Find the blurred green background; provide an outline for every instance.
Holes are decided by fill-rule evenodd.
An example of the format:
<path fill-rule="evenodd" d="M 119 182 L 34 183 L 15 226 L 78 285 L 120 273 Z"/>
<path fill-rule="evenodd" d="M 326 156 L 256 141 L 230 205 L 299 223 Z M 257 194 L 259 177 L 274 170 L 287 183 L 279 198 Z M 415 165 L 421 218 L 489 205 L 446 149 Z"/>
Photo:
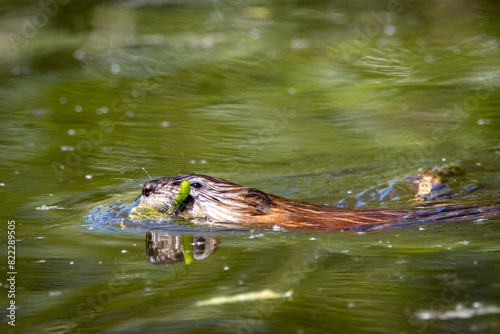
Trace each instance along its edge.
<path fill-rule="evenodd" d="M 204 261 L 154 266 L 145 261 L 145 228 L 113 229 L 88 220 L 84 214 L 98 206 L 132 202 L 140 193 L 141 182 L 151 178 L 187 172 L 209 174 L 286 197 L 345 207 L 412 208 L 410 193 L 396 191 L 391 182 L 417 170 L 455 161 L 466 169 L 466 176 L 449 181 L 460 202 L 491 203 L 499 200 L 500 105 L 500 4 L 495 0 L 457 1 L 250 1 L 232 0 L 210 1 L 79 1 L 73 0 L 3 1 L 0 11 L 0 153 L 0 195 L 4 233 L 9 220 L 16 220 L 17 317 L 16 328 L 7 325 L 6 298 L 2 297 L 2 332 L 87 333 L 142 332 L 195 333 L 499 333 L 500 219 L 494 218 L 361 234 L 334 232 L 326 234 L 254 231 L 233 232 L 177 226 L 176 233 L 200 234 L 218 239 L 218 249 Z M 194 306 L 197 301 L 219 296 L 259 291 L 266 288 L 281 292 L 294 289 L 294 298 L 206 307 Z M 7 274 L 7 237 L 2 238 L 2 269 Z M 118 273 L 126 278 L 112 290 Z M 465 309 L 470 315 L 465 318 L 452 314 Z M 8 288 L 5 275 L 1 288 Z"/>

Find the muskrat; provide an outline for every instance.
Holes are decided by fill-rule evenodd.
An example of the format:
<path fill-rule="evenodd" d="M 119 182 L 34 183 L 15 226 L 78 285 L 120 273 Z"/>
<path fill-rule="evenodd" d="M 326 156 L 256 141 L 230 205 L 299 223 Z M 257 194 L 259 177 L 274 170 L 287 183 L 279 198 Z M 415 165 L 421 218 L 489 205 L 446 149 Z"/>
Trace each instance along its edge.
<path fill-rule="evenodd" d="M 255 225 L 278 226 L 288 228 L 296 228 L 314 230 L 331 230 L 357 227 L 367 225 L 374 225 L 397 221 L 402 219 L 409 213 L 404 211 L 377 209 L 363 209 L 349 210 L 295 200 L 288 199 L 267 193 L 254 188 L 241 186 L 223 179 L 199 174 L 183 174 L 175 176 L 159 178 L 145 183 L 139 201 L 139 205 L 160 211 L 168 211 L 175 205 L 174 199 L 179 192 L 182 181 L 189 181 L 191 189 L 186 201 L 174 211 L 179 217 L 190 219 L 200 218 L 209 222 L 232 223 Z"/>

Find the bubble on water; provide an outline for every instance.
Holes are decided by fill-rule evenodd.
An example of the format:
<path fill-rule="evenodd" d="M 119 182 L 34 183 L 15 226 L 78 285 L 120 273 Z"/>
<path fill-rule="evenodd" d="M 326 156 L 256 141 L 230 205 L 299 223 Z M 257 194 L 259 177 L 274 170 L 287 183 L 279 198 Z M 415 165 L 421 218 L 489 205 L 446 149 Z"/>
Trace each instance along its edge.
<path fill-rule="evenodd" d="M 80 105 L 76 105 L 78 106 L 75 106 L 75 111 L 77 112 L 81 112 L 82 111 L 82 107 Z"/>
<path fill-rule="evenodd" d="M 34 111 L 32 112 L 34 116 L 44 116 L 46 113 L 46 111 L 42 109 L 34 109 L 36 110 L 32 110 Z"/>
<path fill-rule="evenodd" d="M 75 51 L 73 55 L 75 59 L 79 60 L 83 60 L 85 58 L 85 54 L 83 50 L 78 49 L 78 50 Z"/>
<path fill-rule="evenodd" d="M 11 74 L 13 75 L 17 75 L 21 74 L 21 70 L 20 66 L 15 66 L 11 68 Z"/>
<path fill-rule="evenodd" d="M 393 36 L 396 32 L 396 27 L 393 25 L 386 25 L 384 28 L 384 33 L 389 36 Z"/>
<path fill-rule="evenodd" d="M 434 62 L 434 56 L 430 54 L 426 54 L 424 57 L 424 61 L 428 63 L 430 63 Z"/>
<path fill-rule="evenodd" d="M 307 39 L 291 39 L 290 42 L 290 47 L 292 50 L 296 50 L 308 48 L 310 44 L 309 40 Z"/>
<path fill-rule="evenodd" d="M 268 51 L 267 53 L 267 57 L 270 59 L 276 59 L 277 57 L 277 53 L 274 51 Z"/>
<path fill-rule="evenodd" d="M 49 294 L 50 297 L 58 296 L 62 295 L 62 291 L 50 291 Z"/>
<path fill-rule="evenodd" d="M 255 28 L 251 30 L 250 34 L 250 38 L 256 40 L 260 38 L 260 34 L 261 34 L 259 29 Z"/>
<path fill-rule="evenodd" d="M 127 253 L 127 250 L 121 250 L 121 253 Z"/>
<path fill-rule="evenodd" d="M 59 99 L 59 103 L 61 104 L 65 104 L 69 101 L 64 97 L 60 97 Z"/>
<path fill-rule="evenodd" d="M 231 268 L 228 266 L 224 266 L 223 268 L 224 270 L 228 270 Z"/>
<path fill-rule="evenodd" d="M 169 126 L 169 122 L 165 121 L 164 120 L 161 124 L 162 127 L 168 127 Z"/>
<path fill-rule="evenodd" d="M 72 265 L 74 264 L 74 261 L 70 261 L 69 264 Z"/>
<path fill-rule="evenodd" d="M 420 312 L 418 315 L 421 320 L 427 320 L 431 319 L 431 315 L 430 312 Z"/>
<path fill-rule="evenodd" d="M 111 72 L 112 74 L 116 74 L 120 72 L 120 65 L 115 63 L 114 62 L 111 66 Z"/>
<path fill-rule="evenodd" d="M 85 175 L 85 178 L 88 179 L 92 179 L 92 175 Z"/>
<path fill-rule="evenodd" d="M 66 132 L 70 135 L 74 135 L 76 132 L 74 129 L 70 129 Z"/>
<path fill-rule="evenodd" d="M 293 95 L 294 94 L 296 93 L 296 89 L 294 87 L 290 87 L 288 90 L 289 94 Z"/>
<path fill-rule="evenodd" d="M 206 164 L 208 162 L 205 160 L 200 160 L 201 165 L 202 164 Z"/>

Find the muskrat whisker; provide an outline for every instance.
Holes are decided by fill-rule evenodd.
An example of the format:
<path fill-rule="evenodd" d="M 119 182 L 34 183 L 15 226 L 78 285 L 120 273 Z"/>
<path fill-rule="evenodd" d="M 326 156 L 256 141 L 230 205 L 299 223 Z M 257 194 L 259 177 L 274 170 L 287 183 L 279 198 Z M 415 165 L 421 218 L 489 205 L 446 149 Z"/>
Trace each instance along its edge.
<path fill-rule="evenodd" d="M 142 184 L 145 182 L 138 181 L 134 179 L 128 178 L 115 178 L 113 179 L 121 180 L 130 181 L 136 183 Z"/>
<path fill-rule="evenodd" d="M 147 175 L 150 179 L 150 180 L 154 180 L 152 178 L 145 168 L 146 167 L 142 167 L 142 168 Z"/>
<path fill-rule="evenodd" d="M 187 165 L 185 157 L 182 151 L 178 146 L 176 143 L 172 142 L 169 143 L 172 145 L 178 150 L 182 157 L 184 164 L 182 169 L 182 173 L 181 174 L 185 172 L 186 168 L 186 163 Z M 178 169 L 177 172 L 178 173 L 179 173 Z"/>
<path fill-rule="evenodd" d="M 149 178 L 150 180 L 154 180 L 152 178 L 144 167 L 141 167 Z M 137 163 L 137 161 L 129 155 L 125 153 L 125 155 L 135 163 Z M 136 171 L 135 171 L 137 174 L 142 176 L 141 174 Z"/>

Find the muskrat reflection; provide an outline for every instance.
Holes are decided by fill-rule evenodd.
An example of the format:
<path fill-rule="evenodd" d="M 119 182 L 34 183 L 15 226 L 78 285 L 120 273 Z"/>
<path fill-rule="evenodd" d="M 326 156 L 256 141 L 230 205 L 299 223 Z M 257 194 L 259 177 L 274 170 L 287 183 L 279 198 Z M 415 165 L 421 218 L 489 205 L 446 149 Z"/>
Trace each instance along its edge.
<path fill-rule="evenodd" d="M 152 264 L 174 264 L 180 262 L 190 263 L 194 260 L 202 260 L 214 253 L 217 248 L 218 241 L 214 238 L 209 236 L 193 236 L 189 234 L 182 235 L 152 231 L 146 233 L 146 254 L 148 262 Z"/>

